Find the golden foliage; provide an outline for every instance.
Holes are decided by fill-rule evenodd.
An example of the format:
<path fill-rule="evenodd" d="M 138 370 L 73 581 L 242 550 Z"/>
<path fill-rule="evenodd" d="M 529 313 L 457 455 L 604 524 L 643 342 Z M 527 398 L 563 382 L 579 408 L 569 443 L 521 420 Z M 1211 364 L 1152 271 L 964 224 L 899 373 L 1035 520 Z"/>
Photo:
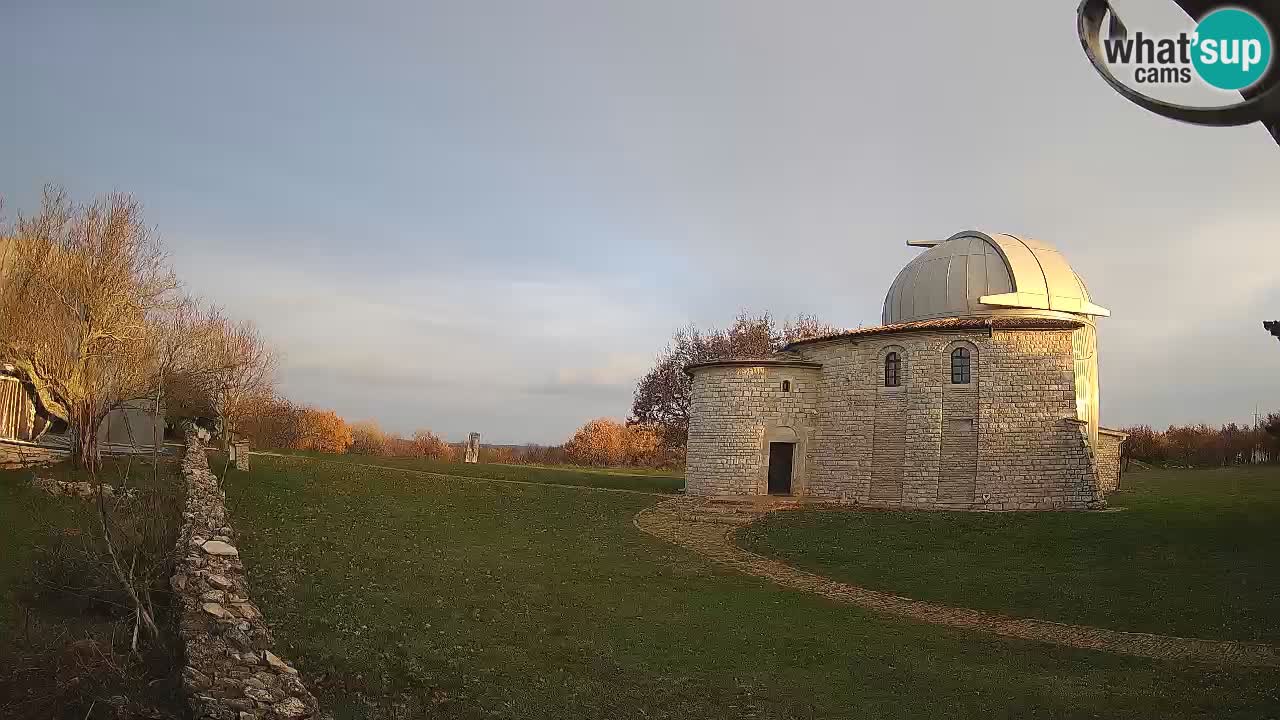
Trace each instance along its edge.
<path fill-rule="evenodd" d="M 330 453 L 345 453 L 352 444 L 353 440 L 352 432 L 343 419 L 333 410 L 321 410 L 308 407 L 301 410 L 300 419 L 300 433 L 298 449 Z"/>
<path fill-rule="evenodd" d="M 41 409 L 78 429 L 78 456 L 97 462 L 96 429 L 108 412 L 130 401 L 155 395 L 157 366 L 156 317 L 170 308 L 176 300 L 177 283 L 154 232 L 143 223 L 140 204 L 127 195 L 115 193 L 85 205 L 72 203 L 63 190 L 48 186 L 43 196 L 41 210 L 33 216 L 19 215 L 2 247 L 0 296 L 0 359 L 17 366 L 36 390 Z"/>
<path fill-rule="evenodd" d="M 409 440 L 383 430 L 375 420 L 365 420 L 350 425 L 353 441 L 348 452 L 361 455 L 380 456 L 424 457 L 448 461 L 454 459 L 456 449 L 430 430 L 419 429 Z"/>
<path fill-rule="evenodd" d="M 415 432 L 409 443 L 409 454 L 418 457 L 425 457 L 448 461 L 452 460 L 455 454 L 454 448 L 430 430 L 421 429 Z"/>
<path fill-rule="evenodd" d="M 353 441 L 348 451 L 348 453 L 374 456 L 387 455 L 390 443 L 390 436 L 382 430 L 375 420 L 366 420 L 354 423 L 350 425 Z"/>
<path fill-rule="evenodd" d="M 569 461 L 576 464 L 598 466 L 653 466 L 659 464 L 663 456 L 660 430 L 653 425 L 639 424 L 630 426 L 609 418 L 601 418 L 586 422 L 563 447 Z"/>
<path fill-rule="evenodd" d="M 162 402 L 175 418 L 219 418 L 234 429 L 250 397 L 271 394 L 272 355 L 251 324 L 231 322 L 218 311 L 183 297 L 156 233 L 143 222 L 141 205 L 130 196 L 116 192 L 86 204 L 73 203 L 62 189 L 46 186 L 38 213 L 19 216 L 13 227 L 0 230 L 0 361 L 12 364 L 35 391 L 37 405 L 44 414 L 67 422 L 78 439 L 76 456 L 97 463 L 97 428 L 110 411 L 144 399 Z"/>

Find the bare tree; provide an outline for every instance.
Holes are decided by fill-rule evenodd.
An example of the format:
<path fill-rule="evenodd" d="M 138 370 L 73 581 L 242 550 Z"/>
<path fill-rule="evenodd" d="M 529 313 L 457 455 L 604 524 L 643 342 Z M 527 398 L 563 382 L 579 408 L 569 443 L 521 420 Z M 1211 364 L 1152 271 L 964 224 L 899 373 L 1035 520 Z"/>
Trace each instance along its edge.
<path fill-rule="evenodd" d="M 275 357 L 252 322 L 246 321 L 234 322 L 218 314 L 211 319 L 212 341 L 209 363 L 212 369 L 211 403 L 222 425 L 224 439 L 229 440 L 233 435 L 242 434 L 248 418 L 253 411 L 259 398 L 273 394 Z"/>
<path fill-rule="evenodd" d="M 780 332 L 768 311 L 757 316 L 744 311 L 740 313 L 731 326 L 725 330 L 701 330 L 694 326 L 677 330 L 670 343 L 658 357 L 654 366 L 637 384 L 629 424 L 647 424 L 657 428 L 667 449 L 680 449 L 686 445 L 692 384 L 684 369 L 690 365 L 717 360 L 766 358 L 781 350 L 791 342 L 835 333 L 839 330 L 810 315 L 801 315 L 784 323 Z"/>
<path fill-rule="evenodd" d="M 256 398 L 271 395 L 273 391 L 274 355 L 252 323 L 232 321 L 216 307 L 203 307 L 194 299 L 187 299 L 165 319 L 161 335 L 161 359 L 158 370 L 169 417 L 188 419 L 208 418 L 219 421 L 225 438 L 243 431 L 244 422 Z"/>
<path fill-rule="evenodd" d="M 115 193 L 85 205 L 72 203 L 62 189 L 47 186 L 39 213 L 29 217 L 19 215 L 8 243 L 0 305 L 0 358 L 20 368 L 32 383 L 45 410 L 67 421 L 75 436 L 75 458 L 94 467 L 98 464 L 97 429 L 110 410 L 150 396 L 158 360 L 155 339 L 157 317 L 174 305 L 177 283 L 155 234 L 142 221 L 141 206 L 128 195 Z"/>
<path fill-rule="evenodd" d="M 250 397 L 270 394 L 272 355 L 252 324 L 232 322 L 218 310 L 179 296 L 178 285 L 154 232 L 143 224 L 140 204 L 127 195 L 115 193 L 83 206 L 70 201 L 62 189 L 46 187 L 39 212 L 0 232 L 0 362 L 11 363 L 31 386 L 43 413 L 65 421 L 73 433 L 75 457 L 86 469 L 97 493 L 98 527 L 111 573 L 125 592 L 135 614 L 134 649 L 140 628 L 154 641 L 158 636 L 149 590 L 155 568 L 139 570 L 136 551 L 131 558 L 121 554 L 121 534 L 100 475 L 98 429 L 111 411 L 141 401 L 151 401 L 158 426 L 159 409 L 165 400 L 209 411 L 234 427 Z M 158 473 L 160 441 L 157 437 L 151 460 Z M 131 454 L 122 488 L 133 465 Z"/>

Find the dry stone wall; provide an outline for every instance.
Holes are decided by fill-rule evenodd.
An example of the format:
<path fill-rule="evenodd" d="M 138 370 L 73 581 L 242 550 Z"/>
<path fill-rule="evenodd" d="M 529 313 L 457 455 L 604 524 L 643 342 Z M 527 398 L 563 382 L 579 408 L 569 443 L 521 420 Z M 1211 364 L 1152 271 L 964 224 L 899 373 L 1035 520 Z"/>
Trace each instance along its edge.
<path fill-rule="evenodd" d="M 272 650 L 272 637 L 257 606 L 251 601 L 247 579 L 227 514 L 224 493 L 209 468 L 202 439 L 189 432 L 182 468 L 187 487 L 186 509 L 177 547 L 177 561 L 171 582 L 178 607 L 179 631 L 185 647 L 186 664 L 182 671 L 183 684 L 194 720 L 297 720 L 320 717 L 318 702 L 302 683 L 296 670 Z"/>

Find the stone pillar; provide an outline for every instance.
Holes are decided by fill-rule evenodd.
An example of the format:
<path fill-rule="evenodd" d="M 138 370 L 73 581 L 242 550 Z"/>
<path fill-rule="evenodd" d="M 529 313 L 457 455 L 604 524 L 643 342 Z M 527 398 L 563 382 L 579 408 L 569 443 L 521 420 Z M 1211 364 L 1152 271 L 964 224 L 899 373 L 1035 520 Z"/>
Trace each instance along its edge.
<path fill-rule="evenodd" d="M 249 442 L 241 440 L 231 443 L 231 451 L 232 459 L 237 470 L 247 472 L 250 470 L 249 452 Z"/>
<path fill-rule="evenodd" d="M 464 463 L 478 463 L 478 459 L 480 440 L 480 433 L 476 432 L 469 433 L 467 442 Z"/>

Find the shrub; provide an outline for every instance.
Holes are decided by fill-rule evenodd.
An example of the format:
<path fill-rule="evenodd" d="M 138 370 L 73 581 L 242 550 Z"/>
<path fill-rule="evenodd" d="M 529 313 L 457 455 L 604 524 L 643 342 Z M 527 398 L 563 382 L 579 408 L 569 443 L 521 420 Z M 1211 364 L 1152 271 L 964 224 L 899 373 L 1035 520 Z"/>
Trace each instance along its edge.
<path fill-rule="evenodd" d="M 390 438 L 375 421 L 369 420 L 355 423 L 350 426 L 353 441 L 347 452 L 352 454 L 369 455 L 373 456 L 386 455 L 388 451 Z"/>
<path fill-rule="evenodd" d="M 622 466 L 626 465 L 647 467 L 658 465 L 663 457 L 663 446 L 660 429 L 651 424 L 637 424 L 629 426 L 606 417 L 586 422 L 564 446 L 564 454 L 570 462 L 581 465 L 600 466 Z"/>

